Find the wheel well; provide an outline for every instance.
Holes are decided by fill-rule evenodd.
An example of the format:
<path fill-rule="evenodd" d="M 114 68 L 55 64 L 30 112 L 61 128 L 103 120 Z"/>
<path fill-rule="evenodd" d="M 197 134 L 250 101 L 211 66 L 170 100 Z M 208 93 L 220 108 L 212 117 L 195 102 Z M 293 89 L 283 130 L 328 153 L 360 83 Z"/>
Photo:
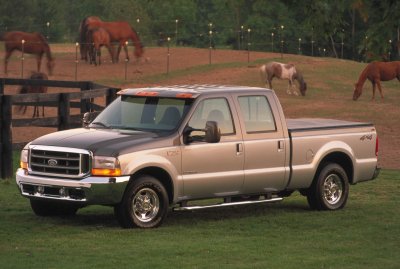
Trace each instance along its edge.
<path fill-rule="evenodd" d="M 169 203 L 172 203 L 174 194 L 174 190 L 172 180 L 169 174 L 164 169 L 157 167 L 148 167 L 140 170 L 135 173 L 132 177 L 133 179 L 138 177 L 136 176 L 141 175 L 148 175 L 153 177 L 160 181 L 162 183 L 166 190 L 168 195 Z"/>
<path fill-rule="evenodd" d="M 353 181 L 354 171 L 352 162 L 350 158 L 347 154 L 340 152 L 335 152 L 329 154 L 322 159 L 317 170 L 316 176 L 317 176 L 326 163 L 335 163 L 341 166 L 345 171 L 349 181 L 349 183 L 353 183 Z"/>

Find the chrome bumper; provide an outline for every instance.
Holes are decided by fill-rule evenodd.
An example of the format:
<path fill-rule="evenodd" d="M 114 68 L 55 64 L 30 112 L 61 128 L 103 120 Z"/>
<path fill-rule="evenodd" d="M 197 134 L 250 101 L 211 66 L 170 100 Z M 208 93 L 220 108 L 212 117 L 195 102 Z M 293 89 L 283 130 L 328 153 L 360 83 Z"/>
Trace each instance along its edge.
<path fill-rule="evenodd" d="M 110 205 L 119 203 L 122 199 L 125 190 L 130 178 L 129 176 L 113 177 L 89 177 L 79 180 L 71 180 L 56 178 L 44 177 L 32 175 L 28 175 L 24 169 L 18 169 L 16 175 L 16 182 L 22 195 L 28 198 L 48 199 L 64 201 L 78 202 L 84 204 L 91 204 Z"/>

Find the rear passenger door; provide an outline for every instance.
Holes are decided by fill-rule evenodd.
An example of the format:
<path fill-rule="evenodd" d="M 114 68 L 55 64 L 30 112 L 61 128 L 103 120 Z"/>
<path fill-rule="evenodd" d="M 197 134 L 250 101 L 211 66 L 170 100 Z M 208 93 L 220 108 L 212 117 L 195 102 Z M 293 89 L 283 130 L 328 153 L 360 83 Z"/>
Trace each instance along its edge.
<path fill-rule="evenodd" d="M 248 193 L 272 192 L 281 190 L 285 187 L 286 183 L 285 177 L 289 174 L 288 161 L 289 156 L 288 151 L 289 147 L 287 138 L 285 140 L 280 117 L 278 112 L 274 115 L 273 111 L 278 111 L 274 101 L 269 99 L 266 95 L 254 94 L 256 95 L 236 95 L 236 103 L 242 128 L 244 144 L 244 154 L 245 158 L 244 169 L 244 176 L 245 178 L 243 192 Z"/>

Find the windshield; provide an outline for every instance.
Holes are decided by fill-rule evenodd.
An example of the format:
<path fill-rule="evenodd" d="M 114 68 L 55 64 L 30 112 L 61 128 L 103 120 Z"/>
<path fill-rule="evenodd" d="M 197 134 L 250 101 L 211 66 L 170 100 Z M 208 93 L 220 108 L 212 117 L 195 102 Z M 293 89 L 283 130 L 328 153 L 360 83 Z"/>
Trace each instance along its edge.
<path fill-rule="evenodd" d="M 184 117 L 193 101 L 193 99 L 167 98 L 157 97 L 127 96 L 120 96 L 101 112 L 89 126 L 93 128 L 110 128 L 134 130 L 145 131 L 171 131 L 177 128 L 182 118 Z"/>

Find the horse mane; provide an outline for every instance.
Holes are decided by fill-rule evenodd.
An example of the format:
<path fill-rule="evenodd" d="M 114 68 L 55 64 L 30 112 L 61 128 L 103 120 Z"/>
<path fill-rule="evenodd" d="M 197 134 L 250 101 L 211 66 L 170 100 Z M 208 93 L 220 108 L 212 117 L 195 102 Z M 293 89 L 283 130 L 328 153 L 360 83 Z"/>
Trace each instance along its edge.
<path fill-rule="evenodd" d="M 363 86 L 366 80 L 367 80 L 368 74 L 371 64 L 368 64 L 361 73 L 358 80 L 355 85 L 356 85 L 356 89 L 362 91 Z"/>

